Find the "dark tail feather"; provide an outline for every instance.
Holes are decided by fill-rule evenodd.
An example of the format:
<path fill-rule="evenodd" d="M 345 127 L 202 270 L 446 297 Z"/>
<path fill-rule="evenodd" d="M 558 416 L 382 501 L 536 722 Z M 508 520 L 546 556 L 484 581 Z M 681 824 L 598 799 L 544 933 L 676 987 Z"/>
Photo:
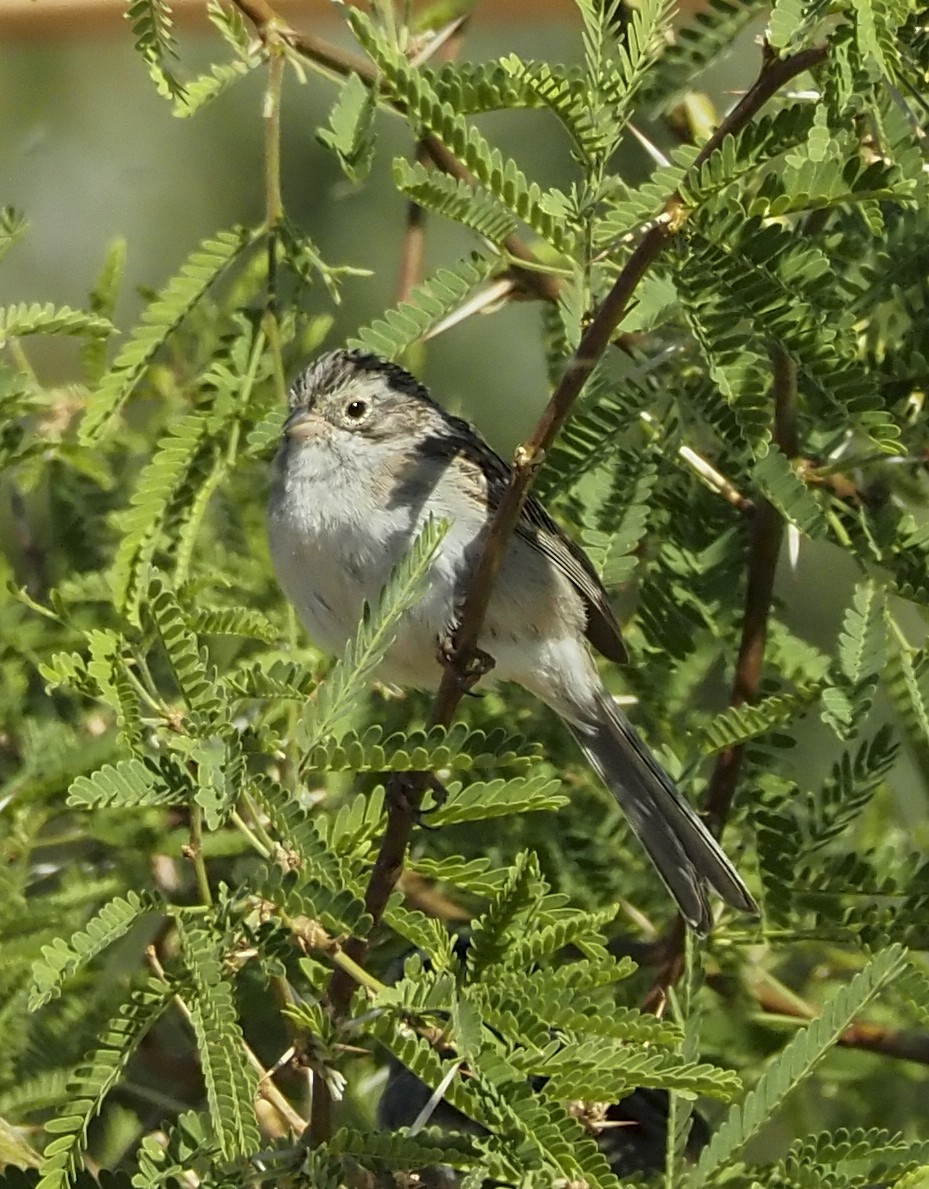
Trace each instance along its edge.
<path fill-rule="evenodd" d="M 702 935 L 708 931 L 712 922 L 706 888 L 712 887 L 726 903 L 747 913 L 758 914 L 757 904 L 720 846 L 691 806 L 686 802 L 610 698 L 604 693 L 598 701 L 604 715 L 596 725 L 567 723 L 594 769 L 615 797 L 689 925 Z"/>

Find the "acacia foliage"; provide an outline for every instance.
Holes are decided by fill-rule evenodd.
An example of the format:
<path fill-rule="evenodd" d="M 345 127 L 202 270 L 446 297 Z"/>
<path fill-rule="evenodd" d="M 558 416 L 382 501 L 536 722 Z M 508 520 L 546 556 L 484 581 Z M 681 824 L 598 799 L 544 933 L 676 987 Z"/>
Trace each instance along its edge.
<path fill-rule="evenodd" d="M 911 1075 L 884 1061 L 841 1065 L 830 1051 L 862 1013 L 883 1027 L 928 1026 L 929 867 L 898 805 L 900 747 L 913 759 L 919 799 L 929 783 L 929 663 L 922 630 L 929 598 L 924 415 L 929 239 L 926 162 L 927 37 L 915 3 L 776 1 L 772 8 L 715 0 L 694 19 L 673 24 L 667 4 L 644 0 L 635 8 L 578 0 L 577 66 L 519 59 L 415 65 L 429 31 L 344 11 L 367 65 L 339 83 L 321 139 L 355 185 L 379 167 L 418 205 L 468 231 L 472 244 L 355 336 L 357 344 L 400 359 L 508 273 L 516 234 L 558 285 L 557 300 L 540 307 L 538 345 L 555 386 L 586 324 L 654 221 L 673 215 L 672 235 L 637 287 L 622 346 L 600 361 L 536 486 L 584 541 L 608 584 L 627 584 L 637 720 L 670 769 L 699 797 L 713 756 L 743 747 L 741 793 L 726 837 L 763 904 L 758 923 L 724 912 L 709 942 L 688 948 L 684 980 L 664 1020 L 637 1008 L 653 972 L 616 955 L 670 915 L 665 897 L 610 805 L 547 718 L 513 691 L 489 696 L 449 729 L 423 728 L 424 704 L 369 695 L 368 681 L 404 608 L 417 598 L 443 526 L 430 526 L 334 666 L 304 644 L 269 572 L 259 499 L 284 411 L 283 378 L 324 341 L 346 266 L 331 264 L 278 203 L 276 115 L 314 62 L 314 46 L 270 25 L 257 42 L 237 7 L 207 5 L 226 50 L 200 78 L 183 74 L 168 0 L 133 0 L 128 11 L 135 46 L 162 96 L 185 118 L 250 72 L 268 71 L 268 218 L 259 226 L 216 230 L 147 306 L 138 327 L 110 350 L 125 248 L 111 250 L 84 310 L 20 303 L 0 310 L 4 493 L 16 527 L 0 621 L 3 664 L 0 1116 L 35 1133 L 16 1132 L 10 1163 L 37 1163 L 42 1189 L 83 1183 L 85 1160 L 117 1153 L 120 1184 L 357 1184 L 373 1174 L 447 1164 L 470 1183 L 617 1185 L 575 1104 L 611 1103 L 642 1085 L 671 1094 L 665 1184 L 783 1186 L 923 1183 L 929 1155 L 896 1088 Z M 770 618 L 763 684 L 752 704 L 727 706 L 720 690 L 738 655 L 752 526 L 763 507 L 787 527 L 788 551 L 854 572 L 840 631 L 815 643 L 780 604 Z M 326 991 L 344 939 L 373 934 L 366 894 L 385 820 L 384 772 L 439 772 L 449 794 L 415 838 L 402 888 L 390 898 L 345 1020 L 326 1009 Z M 764 32 L 763 72 L 805 53 L 810 67 L 699 160 L 699 78 L 753 19 Z M 366 1078 L 389 1054 L 482 1128 L 478 1134 L 373 1128 Z M 488 139 L 481 115 L 532 110 L 564 133 L 566 184 L 544 188 Z M 380 112 L 388 107 L 459 163 L 455 174 L 375 155 Z M 81 360 L 71 388 L 45 388 L 30 366 L 30 335 L 78 336 Z M 692 1098 L 716 1100 L 714 1138 L 686 1172 L 683 1156 Z M 623 149 L 643 121 L 667 155 L 636 183 L 627 176 Z M 298 1141 L 310 1081 L 337 1102 L 335 1129 L 315 1119 L 311 1145 Z M 837 1104 L 809 1123 L 788 1113 L 811 1076 Z M 748 1146 L 781 1107 L 793 1143 Z M 0 253 L 26 231 L 22 216 L 2 213 Z M 299 1060 L 273 1093 L 263 1073 L 289 1052 Z M 471 919 L 468 957 L 454 947 L 455 928 Z M 800 566 L 806 606 L 822 597 Z M 398 953 L 419 950 L 390 985 Z"/>

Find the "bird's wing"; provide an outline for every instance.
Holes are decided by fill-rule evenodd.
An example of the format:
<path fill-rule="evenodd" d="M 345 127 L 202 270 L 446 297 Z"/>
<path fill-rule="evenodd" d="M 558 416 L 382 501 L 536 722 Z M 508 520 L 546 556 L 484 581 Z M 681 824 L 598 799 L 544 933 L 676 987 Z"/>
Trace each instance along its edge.
<path fill-rule="evenodd" d="M 517 534 L 551 560 L 572 584 L 583 599 L 587 614 L 585 634 L 592 645 L 606 658 L 619 663 L 627 663 L 628 655 L 619 626 L 605 590 L 586 553 L 565 533 L 536 498 L 529 496 L 516 529 Z"/>
<path fill-rule="evenodd" d="M 627 663 L 628 655 L 619 626 L 600 579 L 584 551 L 568 536 L 534 496 L 527 499 L 515 531 L 520 538 L 551 561 L 580 594 L 586 609 L 586 638 L 604 657 L 619 663 Z M 452 456 L 473 468 L 475 477 L 483 480 L 490 511 L 495 510 L 509 481 L 512 468 L 484 442 L 475 442 L 475 436 L 466 423 L 447 416 L 447 422 L 455 432 L 430 442 L 431 451 L 451 461 Z"/>

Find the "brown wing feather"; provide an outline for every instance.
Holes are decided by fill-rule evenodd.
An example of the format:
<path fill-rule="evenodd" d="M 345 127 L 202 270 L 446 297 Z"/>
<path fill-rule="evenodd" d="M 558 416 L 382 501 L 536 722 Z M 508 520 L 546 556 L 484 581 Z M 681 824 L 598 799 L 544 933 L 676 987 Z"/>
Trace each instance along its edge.
<path fill-rule="evenodd" d="M 571 540 L 535 497 L 529 496 L 515 531 L 525 541 L 552 561 L 582 596 L 587 614 L 585 634 L 590 643 L 606 658 L 619 663 L 626 663 L 628 659 L 620 628 L 598 575 L 581 547 Z M 471 464 L 484 481 L 491 511 L 496 509 L 511 474 L 510 466 L 484 443 L 478 440 L 468 424 L 444 413 L 443 420 L 457 432 L 426 439 L 417 445 L 417 453 L 450 462 L 454 457 Z"/>
<path fill-rule="evenodd" d="M 529 496 L 516 532 L 552 560 L 569 580 L 584 600 L 587 613 L 586 638 L 603 656 L 618 663 L 627 663 L 628 655 L 619 626 L 603 586 L 587 555 L 576 542 L 566 535 L 538 500 Z"/>

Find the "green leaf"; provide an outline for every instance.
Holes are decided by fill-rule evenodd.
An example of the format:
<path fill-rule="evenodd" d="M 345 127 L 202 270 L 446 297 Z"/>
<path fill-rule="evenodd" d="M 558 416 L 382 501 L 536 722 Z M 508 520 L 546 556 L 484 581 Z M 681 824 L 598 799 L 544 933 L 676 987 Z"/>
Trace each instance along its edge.
<path fill-rule="evenodd" d="M 86 924 L 84 928 L 71 935 L 67 942 L 59 937 L 50 945 L 42 946 L 42 956 L 33 964 L 29 1003 L 29 1010 L 33 1011 L 61 995 L 62 985 L 118 939 L 122 937 L 146 914 L 160 910 L 160 901 L 149 893 L 138 894 L 129 890 L 124 898 L 116 897 L 103 906 Z"/>
<path fill-rule="evenodd" d="M 484 820 L 520 813 L 557 810 L 570 800 L 564 793 L 561 781 L 544 775 L 535 775 L 484 782 L 478 781 L 462 787 L 457 781 L 447 787 L 447 798 L 442 805 L 430 810 L 430 824 L 439 827 L 467 821 Z"/>
<path fill-rule="evenodd" d="M 112 320 L 114 316 L 118 297 L 125 270 L 127 247 L 126 240 L 120 237 L 110 243 L 103 266 L 90 294 L 90 306 L 94 314 Z M 98 339 L 91 338 L 81 347 L 81 358 L 85 374 L 90 384 L 96 384 L 106 370 L 108 354 L 106 341 L 102 337 Z"/>
<path fill-rule="evenodd" d="M 167 97 L 183 96 L 184 88 L 173 72 L 173 63 L 177 56 L 173 28 L 171 5 L 165 0 L 129 0 L 125 15 L 132 27 L 135 48 L 146 63 L 153 81 L 159 93 Z"/>
<path fill-rule="evenodd" d="M 412 1138 L 404 1127 L 396 1131 L 362 1131 L 341 1127 L 325 1146 L 327 1152 L 340 1156 L 349 1156 L 363 1167 L 394 1169 L 415 1169 L 439 1165 L 468 1170 L 478 1163 L 480 1151 L 474 1138 L 436 1130 L 421 1130 Z"/>
<path fill-rule="evenodd" d="M 753 473 L 753 479 L 765 496 L 787 520 L 808 536 L 815 537 L 823 535 L 827 527 L 825 515 L 816 498 L 794 469 L 784 454 L 772 444 L 765 455 L 756 463 Z"/>
<path fill-rule="evenodd" d="M 473 925 L 467 963 L 469 977 L 479 979 L 484 971 L 501 960 L 518 932 L 537 906 L 545 890 L 536 856 L 523 850 L 507 873 L 506 881 L 492 899 L 486 911 Z"/>
<path fill-rule="evenodd" d="M 28 227 L 28 223 L 23 215 L 10 206 L 0 207 L 0 260 L 4 256 L 11 246 L 24 234 Z"/>
<path fill-rule="evenodd" d="M 393 176 L 397 188 L 422 207 L 457 222 L 498 247 L 516 230 L 518 220 L 491 195 L 476 189 L 463 180 L 435 171 L 428 170 L 418 162 L 411 165 L 403 158 L 395 158 L 393 165 Z"/>
<path fill-rule="evenodd" d="M 887 676 L 887 687 L 899 711 L 906 733 L 910 739 L 920 747 L 929 747 L 929 651 L 910 649 L 895 632 L 890 636 L 895 645 Z"/>
<path fill-rule="evenodd" d="M 193 790 L 187 777 L 170 758 L 164 757 L 157 766 L 152 760 L 129 759 L 120 761 L 114 765 L 106 764 L 90 775 L 77 777 L 68 788 L 67 800 L 69 805 L 81 808 L 131 808 L 178 805 L 189 801 Z"/>
<path fill-rule="evenodd" d="M 198 608 L 194 609 L 188 617 L 188 622 L 192 630 L 199 635 L 214 635 L 240 637 L 260 640 L 270 644 L 276 642 L 280 636 L 278 629 L 263 613 L 255 609 L 243 607 Z"/>
<path fill-rule="evenodd" d="M 821 686 L 813 685 L 791 694 L 770 695 L 755 704 L 729 708 L 717 715 L 699 730 L 696 736 L 697 746 L 703 754 L 713 754 L 744 743 L 793 722 L 807 711 L 820 693 Z"/>
<path fill-rule="evenodd" d="M 700 73 L 714 61 L 728 56 L 743 29 L 768 8 L 758 0 L 709 0 L 701 9 L 681 13 L 662 55 L 643 83 L 643 102 L 658 111 L 666 111 L 679 102 L 683 92 L 691 92 L 698 86 Z"/>
<path fill-rule="evenodd" d="M 174 96 L 174 115 L 180 118 L 188 118 L 196 114 L 203 107 L 226 92 L 232 85 L 252 73 L 261 65 L 262 60 L 259 54 L 245 52 L 239 60 L 223 63 L 211 63 L 209 71 L 186 83 L 182 93 Z"/>
<path fill-rule="evenodd" d="M 245 758 L 238 735 L 233 733 L 214 735 L 195 741 L 187 753 L 191 762 L 196 766 L 196 788 L 194 800 L 204 811 L 204 822 L 208 830 L 216 830 L 225 824 L 241 796 L 245 774 Z"/>
<path fill-rule="evenodd" d="M 465 723 L 457 722 L 449 728 L 434 726 L 426 730 L 412 730 L 383 738 L 382 729 L 375 725 L 360 734 L 350 731 L 335 738 L 324 740 L 307 753 L 304 767 L 327 770 L 376 771 L 430 771 L 442 769 L 464 771 L 490 767 L 513 766 L 526 767 L 539 752 L 538 746 L 510 736 L 501 728 L 488 733 L 470 730 Z"/>
<path fill-rule="evenodd" d="M 329 118 L 329 128 L 316 131 L 318 140 L 334 152 L 344 173 L 354 183 L 362 182 L 370 170 L 374 149 L 373 120 L 376 107 L 375 89 L 365 84 L 357 74 L 350 74 L 343 85 Z"/>
<path fill-rule="evenodd" d="M 623 475 L 622 485 L 617 484 L 598 512 L 598 521 L 609 527 L 607 532 L 589 528 L 584 534 L 584 542 L 591 560 L 599 572 L 605 586 L 614 587 L 630 580 L 637 565 L 637 552 L 647 531 L 651 509 L 651 499 L 658 477 L 658 466 L 648 452 L 618 451 L 615 457 L 616 472 Z"/>
<path fill-rule="evenodd" d="M 84 445 L 96 442 L 106 433 L 156 355 L 168 338 L 221 275 L 256 241 L 254 233 L 241 229 L 218 232 L 214 238 L 206 239 L 188 258 L 181 269 L 143 313 L 143 324 L 134 331 L 130 339 L 117 355 L 111 368 L 103 377 L 80 426 L 79 436 Z"/>
<path fill-rule="evenodd" d="M 68 1082 L 64 1112 L 46 1123 L 46 1131 L 55 1136 L 45 1148 L 37 1189 L 66 1189 L 77 1171 L 80 1154 L 86 1148 L 88 1127 L 101 1108 L 105 1098 L 118 1082 L 141 1042 L 171 1002 L 170 990 L 164 983 L 151 978 L 143 987 L 135 989 L 113 1017 L 100 1030 L 97 1046 L 74 1071 Z"/>
<path fill-rule="evenodd" d="M 843 740 L 855 732 L 869 713 L 880 675 L 886 663 L 886 646 L 885 601 L 884 592 L 871 581 L 856 586 L 852 607 L 847 610 L 838 644 L 839 672 L 833 686 L 823 691 L 823 717 Z"/>
<path fill-rule="evenodd" d="M 905 952 L 901 946 L 893 944 L 870 960 L 869 964 L 836 993 L 818 1018 L 800 1031 L 774 1059 L 756 1087 L 747 1094 L 743 1103 L 733 1106 L 702 1153 L 688 1183 L 692 1189 L 705 1185 L 716 1171 L 726 1165 L 770 1117 L 790 1091 L 808 1076 L 853 1021 L 887 984 L 900 976 L 905 968 Z"/>
<path fill-rule="evenodd" d="M 66 306 L 56 308 L 51 302 L 42 304 L 36 303 L 28 304 L 24 303 L 0 308 L 0 348 L 11 338 L 36 334 L 105 337 L 113 333 L 115 329 L 109 319 L 96 313 L 74 310 Z"/>
<path fill-rule="evenodd" d="M 222 687 L 230 696 L 245 698 L 288 699 L 305 703 L 317 686 L 316 677 L 299 664 L 276 657 L 270 657 L 245 665 L 222 678 Z"/>
<path fill-rule="evenodd" d="M 853 684 L 857 684 L 866 678 L 881 673 L 885 667 L 887 654 L 886 645 L 887 636 L 884 619 L 884 591 L 873 582 L 869 581 L 856 586 L 851 607 L 847 610 L 839 637 L 838 650 L 839 661 L 843 674 Z"/>
<path fill-rule="evenodd" d="M 195 728 L 200 722 L 215 723 L 223 718 L 223 708 L 218 695 L 215 672 L 209 667 L 206 652 L 200 650 L 196 635 L 189 629 L 187 618 L 173 591 L 169 588 L 161 576 L 156 574 L 153 578 L 149 590 L 148 610 L 157 630 L 176 683 L 187 705 L 196 717 Z"/>
<path fill-rule="evenodd" d="M 363 349 L 388 358 L 396 358 L 417 342 L 462 304 L 469 293 L 487 277 L 492 267 L 492 261 L 475 257 L 457 264 L 454 269 L 441 269 L 422 285 L 413 289 L 408 299 L 394 309 L 387 311 L 384 318 L 376 320 L 370 327 L 361 329 L 357 337 L 349 340 L 348 346 Z"/>
<path fill-rule="evenodd" d="M 182 955 L 187 969 L 192 994 L 188 1003 L 214 1128 L 224 1158 L 228 1160 L 251 1156 L 260 1146 L 260 1134 L 254 1108 L 258 1076 L 244 1058 L 244 1040 L 239 1023 L 232 986 L 224 977 L 220 952 L 215 940 L 206 929 L 185 921 L 179 928 Z"/>
<path fill-rule="evenodd" d="M 141 748 L 143 729 L 141 702 L 136 688 L 133 684 L 128 662 L 123 654 L 125 646 L 123 639 L 114 631 L 91 630 L 87 633 L 90 655 L 86 673 L 96 682 L 103 700 L 115 711 L 122 742 L 131 749 L 136 751 Z"/>

